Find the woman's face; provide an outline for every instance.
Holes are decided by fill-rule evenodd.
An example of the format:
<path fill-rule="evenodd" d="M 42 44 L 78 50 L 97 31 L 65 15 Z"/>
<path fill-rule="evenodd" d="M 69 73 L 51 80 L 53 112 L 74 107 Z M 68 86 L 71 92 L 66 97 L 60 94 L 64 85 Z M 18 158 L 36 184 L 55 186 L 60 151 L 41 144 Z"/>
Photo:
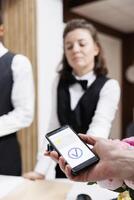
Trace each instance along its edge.
<path fill-rule="evenodd" d="M 93 70 L 94 66 L 94 59 L 97 54 L 98 56 L 99 50 L 99 48 L 98 47 L 93 40 L 91 35 L 90 35 L 89 31 L 85 29 L 79 28 L 80 29 L 76 29 L 68 33 L 67 34 L 64 41 L 65 53 L 67 60 L 69 64 L 72 68 L 75 74 L 79 76 L 81 76 Z"/>

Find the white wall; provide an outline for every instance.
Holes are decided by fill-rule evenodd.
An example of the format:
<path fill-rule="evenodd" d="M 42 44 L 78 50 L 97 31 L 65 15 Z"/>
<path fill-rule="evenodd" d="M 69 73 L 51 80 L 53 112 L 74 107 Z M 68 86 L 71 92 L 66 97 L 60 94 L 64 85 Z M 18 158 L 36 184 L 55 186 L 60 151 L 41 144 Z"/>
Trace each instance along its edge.
<path fill-rule="evenodd" d="M 121 68 L 121 54 L 122 44 L 120 39 L 112 37 L 107 35 L 101 34 L 99 34 L 99 36 L 104 52 L 104 54 L 106 61 L 109 72 L 109 75 L 110 77 L 115 79 L 118 80 L 118 81 L 121 87 L 121 73 L 122 75 Z M 119 104 L 119 108 L 116 114 L 116 116 L 113 123 L 111 133 L 111 137 L 114 138 L 120 138 L 121 134 L 121 104 Z"/>
<path fill-rule="evenodd" d="M 62 0 L 38 0 L 36 1 L 37 7 L 37 51 L 38 83 L 38 121 L 39 143 L 39 148 L 44 138 L 44 133 L 46 133 L 49 118 L 51 101 L 51 87 L 53 78 L 55 75 L 56 68 L 58 64 L 60 61 L 62 53 L 62 33 L 63 27 L 62 20 L 63 22 L 62 5 Z"/>
<path fill-rule="evenodd" d="M 61 59 L 62 55 L 62 35 L 63 27 L 62 0 L 37 0 L 37 48 L 38 70 L 38 119 L 39 141 L 39 149 L 44 137 L 44 133 L 46 133 L 49 119 L 50 115 L 50 108 L 52 96 L 51 92 L 52 81 L 55 75 L 57 65 Z M 108 67 L 110 72 L 110 76 L 117 79 L 117 80 L 121 81 L 121 41 L 115 38 L 110 37 L 100 33 L 100 37 L 107 61 Z M 120 109 L 116 117 L 112 131 L 112 137 L 120 137 Z"/>

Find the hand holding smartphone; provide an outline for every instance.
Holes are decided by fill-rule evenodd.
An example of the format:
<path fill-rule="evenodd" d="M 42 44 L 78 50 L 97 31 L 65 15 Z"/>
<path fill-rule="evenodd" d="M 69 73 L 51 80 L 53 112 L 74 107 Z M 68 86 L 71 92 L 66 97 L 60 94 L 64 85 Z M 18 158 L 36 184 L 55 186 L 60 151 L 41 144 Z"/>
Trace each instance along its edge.
<path fill-rule="evenodd" d="M 72 174 L 75 175 L 76 175 L 82 170 L 89 166 L 94 164 L 99 161 L 99 159 L 97 155 L 90 149 L 88 145 L 84 143 L 76 133 L 67 125 L 46 134 L 46 137 L 49 142 L 59 154 L 63 156 L 66 161 L 70 166 L 72 169 Z"/>

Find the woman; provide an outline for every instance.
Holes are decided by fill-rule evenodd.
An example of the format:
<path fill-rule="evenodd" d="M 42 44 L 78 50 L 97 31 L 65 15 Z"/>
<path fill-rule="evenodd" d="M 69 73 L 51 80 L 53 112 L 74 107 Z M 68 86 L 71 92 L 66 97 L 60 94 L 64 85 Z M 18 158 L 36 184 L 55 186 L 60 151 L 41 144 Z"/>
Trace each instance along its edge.
<path fill-rule="evenodd" d="M 33 79 L 32 66 L 30 60 L 26 56 L 19 54 L 14 54 L 4 46 L 2 42 L 4 37 L 5 31 L 3 21 L 0 10 L 0 95 L 0 153 L 0 175 L 4 175 L 21 176 L 22 172 L 21 153 L 20 146 L 17 137 L 17 132 L 26 127 L 30 126 L 33 120 L 34 116 L 34 84 Z"/>
<path fill-rule="evenodd" d="M 102 49 L 97 35 L 96 29 L 84 19 L 75 19 L 69 22 L 68 22 L 63 33 L 64 51 L 62 62 L 62 68 L 59 72 L 59 75 L 57 79 L 54 83 L 53 93 L 55 96 L 56 101 L 52 108 L 52 113 L 50 125 L 50 129 L 52 130 L 60 126 L 67 124 L 71 126 L 77 133 L 81 132 L 82 133 L 108 138 L 113 118 L 114 118 L 117 107 L 118 101 L 119 103 L 120 89 L 117 80 L 110 79 L 106 76 L 108 72 L 103 55 Z M 44 158 L 40 158 L 36 166 L 35 171 L 24 175 L 24 177 L 32 179 L 45 178 L 54 178 L 54 166 L 56 165 L 50 158 L 41 156 Z M 56 177 L 64 177 L 58 166 L 56 166 Z M 53 175 L 47 172 L 52 169 Z"/>

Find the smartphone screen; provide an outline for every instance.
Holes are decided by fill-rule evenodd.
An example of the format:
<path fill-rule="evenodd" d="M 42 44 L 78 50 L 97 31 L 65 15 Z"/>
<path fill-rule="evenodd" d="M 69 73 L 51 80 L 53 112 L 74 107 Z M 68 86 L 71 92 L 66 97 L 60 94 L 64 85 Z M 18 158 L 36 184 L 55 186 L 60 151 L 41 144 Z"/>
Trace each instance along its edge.
<path fill-rule="evenodd" d="M 76 172 L 88 166 L 93 163 L 98 161 L 98 158 L 92 151 L 79 137 L 69 126 L 65 126 L 55 131 L 53 131 L 47 134 L 46 137 L 58 152 L 59 154 L 63 156 L 67 163 L 70 165 L 74 172 Z"/>

